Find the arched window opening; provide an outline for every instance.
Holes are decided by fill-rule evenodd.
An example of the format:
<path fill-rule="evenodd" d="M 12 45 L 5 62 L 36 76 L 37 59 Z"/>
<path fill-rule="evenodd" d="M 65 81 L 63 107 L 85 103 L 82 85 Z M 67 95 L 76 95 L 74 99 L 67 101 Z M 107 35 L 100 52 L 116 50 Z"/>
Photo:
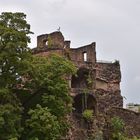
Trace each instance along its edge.
<path fill-rule="evenodd" d="M 46 40 L 43 40 L 43 46 L 46 47 L 48 46 L 48 40 L 44 39 Z"/>
<path fill-rule="evenodd" d="M 46 40 L 45 45 L 48 46 L 48 41 L 47 42 Z"/>
<path fill-rule="evenodd" d="M 72 112 L 82 114 L 85 109 L 88 109 L 93 110 L 94 114 L 95 112 L 96 114 L 97 104 L 95 97 L 91 94 L 87 94 L 84 93 L 80 94 L 79 94 L 75 96 L 73 105 L 74 111 Z"/>

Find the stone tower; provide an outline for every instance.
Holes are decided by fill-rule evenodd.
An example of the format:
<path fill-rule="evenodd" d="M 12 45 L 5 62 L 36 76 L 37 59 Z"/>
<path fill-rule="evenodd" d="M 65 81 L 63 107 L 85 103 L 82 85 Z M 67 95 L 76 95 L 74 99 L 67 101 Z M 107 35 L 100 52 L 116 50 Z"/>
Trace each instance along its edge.
<path fill-rule="evenodd" d="M 69 81 L 69 85 L 71 89 L 70 94 L 73 97 L 74 101 L 73 107 L 75 108 L 75 112 L 80 113 L 82 113 L 85 108 L 90 109 L 92 109 L 95 113 L 100 112 L 106 112 L 106 110 L 112 107 L 123 107 L 123 99 L 120 93 L 120 84 L 121 78 L 120 65 L 118 61 L 114 62 L 97 61 L 96 58 L 96 43 L 94 42 L 88 45 L 83 46 L 78 48 L 70 48 L 70 41 L 65 41 L 63 36 L 61 32 L 57 31 L 49 34 L 44 34 L 37 37 L 37 48 L 33 49 L 33 53 L 37 55 L 47 56 L 52 53 L 56 53 L 68 58 L 70 60 L 75 64 L 78 70 L 77 71 L 77 76 L 76 78 L 73 74 L 72 76 L 68 78 Z M 83 95 L 86 91 L 87 93 L 87 102 L 83 105 L 82 101 Z"/>
<path fill-rule="evenodd" d="M 32 50 L 34 55 L 40 55 L 44 57 L 47 57 L 53 53 L 56 53 L 70 60 L 74 63 L 77 68 L 77 76 L 72 75 L 67 78 L 69 84 L 70 90 L 70 94 L 73 98 L 73 111 L 71 115 L 73 127 L 75 129 L 71 129 L 68 139 L 71 140 L 87 140 L 87 135 L 91 133 L 95 134 L 100 131 L 103 131 L 104 139 L 109 140 L 108 134 L 110 126 L 109 127 L 108 119 L 114 117 L 118 116 L 124 121 L 126 126 L 125 131 L 128 136 L 136 136 L 140 137 L 140 124 L 139 126 L 140 118 L 140 114 L 133 112 L 129 110 L 123 109 L 123 99 L 121 95 L 120 87 L 121 77 L 120 66 L 119 61 L 112 62 L 102 61 L 98 61 L 96 58 L 96 43 L 94 42 L 88 45 L 83 46 L 78 48 L 70 48 L 70 41 L 65 41 L 64 37 L 60 31 L 59 31 L 48 34 L 44 34 L 37 37 L 37 47 Z M 93 111 L 94 117 L 93 123 L 87 126 L 89 127 L 83 127 L 82 114 L 85 109 L 89 109 Z"/>

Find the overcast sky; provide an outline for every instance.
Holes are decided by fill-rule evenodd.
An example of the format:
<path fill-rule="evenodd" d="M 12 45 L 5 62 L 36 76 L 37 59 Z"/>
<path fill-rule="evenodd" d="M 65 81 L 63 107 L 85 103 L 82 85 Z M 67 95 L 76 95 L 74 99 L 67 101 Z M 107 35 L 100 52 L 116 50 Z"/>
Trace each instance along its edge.
<path fill-rule="evenodd" d="M 60 27 L 62 32 L 66 39 L 72 41 L 71 47 L 77 47 L 88 44 L 92 42 L 96 42 L 97 46 L 96 45 L 97 59 L 100 60 L 108 60 L 112 61 L 116 59 L 120 61 L 121 67 L 122 76 L 121 89 L 122 96 L 125 96 L 124 102 L 125 104 L 131 102 L 136 103 L 140 103 L 140 0 L 0 0 L 0 13 L 5 11 L 20 12 L 24 12 L 27 16 L 27 21 L 31 26 L 31 30 L 35 33 L 31 37 L 33 42 L 28 46 L 35 47 L 36 45 L 36 37 L 41 34 L 48 33 L 55 31 Z"/>

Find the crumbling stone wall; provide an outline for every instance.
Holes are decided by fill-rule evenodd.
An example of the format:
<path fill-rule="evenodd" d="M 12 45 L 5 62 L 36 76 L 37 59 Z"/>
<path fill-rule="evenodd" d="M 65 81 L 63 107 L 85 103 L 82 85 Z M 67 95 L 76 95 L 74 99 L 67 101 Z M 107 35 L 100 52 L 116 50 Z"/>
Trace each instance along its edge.
<path fill-rule="evenodd" d="M 87 89 L 89 97 L 90 97 L 88 101 L 88 106 L 89 108 L 94 110 L 95 115 L 94 117 L 95 119 L 93 124 L 94 125 L 90 127 L 94 129 L 93 130 L 97 127 L 97 131 L 100 130 L 102 131 L 106 125 L 107 122 L 105 120 L 106 116 L 110 117 L 110 118 L 116 115 L 121 117 L 124 120 L 127 127 L 126 132 L 132 136 L 134 135 L 139 136 L 140 134 L 140 124 L 140 120 L 139 115 L 129 111 L 122 109 L 123 105 L 123 99 L 121 95 L 120 86 L 121 78 L 120 65 L 118 61 L 114 62 L 115 63 L 109 62 L 98 62 L 96 59 L 96 43 L 94 42 L 88 45 L 77 48 L 70 48 L 70 41 L 66 41 L 63 36 L 62 33 L 57 31 L 50 34 L 44 34 L 37 37 L 37 47 L 32 50 L 33 54 L 35 55 L 39 55 L 45 57 L 51 55 L 52 53 L 56 53 L 67 58 L 73 62 L 76 66 L 79 73 L 77 71 L 77 79 L 73 76 L 72 75 L 67 78 L 69 83 L 70 90 L 70 94 L 73 98 L 75 102 L 74 104 L 76 107 L 81 105 L 75 103 L 80 101 L 82 96 L 78 96 L 82 94 L 83 94 L 84 89 Z M 80 132 L 81 138 L 80 136 L 77 138 L 82 139 L 82 135 L 86 133 L 80 131 L 79 134 Z M 76 129 L 80 129 L 81 126 L 77 125 L 75 125 Z M 77 134 L 77 131 L 73 130 L 75 131 L 71 131 L 71 135 L 76 132 Z M 80 120 L 76 119 L 78 120 L 72 120 L 75 122 L 80 122 Z M 90 85 L 88 82 L 90 76 Z M 95 100 L 90 100 L 90 98 L 94 99 Z M 113 108 L 115 107 L 120 107 L 118 108 Z M 81 72 L 79 71 L 82 70 Z"/>
<path fill-rule="evenodd" d="M 70 56 L 71 60 L 75 63 L 79 63 L 77 62 L 82 63 L 89 63 L 87 62 L 94 64 L 95 64 L 96 60 L 96 53 L 95 49 L 96 45 L 95 43 L 95 42 L 88 45 L 82 47 L 76 48 L 72 48 L 70 51 Z M 86 59 L 85 61 L 84 58 L 84 53 L 85 53 L 87 58 Z"/>
<path fill-rule="evenodd" d="M 98 108 L 99 112 L 105 112 L 110 108 L 115 106 L 116 107 L 123 107 L 123 99 L 121 95 L 120 88 L 121 74 L 120 70 L 120 66 L 119 62 L 110 63 L 98 62 L 96 64 L 96 92 L 98 103 Z"/>
<path fill-rule="evenodd" d="M 101 79 L 110 83 L 110 82 L 115 83 L 119 83 L 121 80 L 121 78 L 120 65 L 118 61 L 117 61 L 113 63 L 111 61 L 110 63 L 104 62 L 97 62 L 96 65 L 96 71 L 97 69 L 96 76 L 97 78 Z"/>
<path fill-rule="evenodd" d="M 122 107 L 123 105 L 123 99 L 121 95 L 120 96 L 120 92 L 119 90 L 113 91 L 106 91 L 102 89 L 96 89 L 96 95 L 98 103 L 98 109 L 99 113 L 106 113 L 107 110 L 113 107 Z"/>
<path fill-rule="evenodd" d="M 44 34 L 37 37 L 37 47 L 40 48 L 48 47 L 48 43 L 51 43 L 49 45 L 51 46 L 49 47 L 58 48 L 63 48 L 64 46 L 64 38 L 61 32 L 54 32 L 50 34 Z"/>
<path fill-rule="evenodd" d="M 32 50 L 33 54 L 35 54 L 43 56 L 48 56 L 48 54 L 50 54 L 54 53 L 58 54 L 62 56 L 65 56 L 67 52 L 70 52 L 68 51 L 70 48 L 70 41 L 64 40 L 64 37 L 61 32 L 57 31 L 58 32 L 54 32 L 49 34 L 43 34 L 37 37 L 37 47 Z"/>
<path fill-rule="evenodd" d="M 136 136 L 140 138 L 140 113 L 139 113 L 132 111 L 126 109 L 113 107 L 114 108 L 110 108 L 107 112 L 107 115 L 110 119 L 117 116 L 123 120 L 125 124 L 125 129 L 124 131 L 127 136 L 131 137 Z"/>

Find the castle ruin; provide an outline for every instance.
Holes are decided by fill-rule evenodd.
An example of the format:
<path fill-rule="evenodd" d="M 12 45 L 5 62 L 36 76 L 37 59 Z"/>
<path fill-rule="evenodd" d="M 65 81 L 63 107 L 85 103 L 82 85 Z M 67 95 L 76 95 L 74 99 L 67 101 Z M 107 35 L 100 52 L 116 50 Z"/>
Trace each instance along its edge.
<path fill-rule="evenodd" d="M 121 74 L 119 61 L 111 62 L 102 61 L 98 61 L 96 58 L 96 43 L 94 42 L 88 45 L 83 46 L 78 48 L 70 48 L 70 41 L 65 40 L 61 32 L 57 31 L 49 34 L 44 34 L 37 37 L 37 47 L 33 49 L 33 54 L 36 55 L 47 56 L 51 54 L 52 53 L 56 53 L 67 58 L 73 62 L 77 68 L 77 76 L 73 75 L 72 75 L 67 78 L 69 85 L 70 89 L 70 94 L 73 98 L 73 109 L 74 107 L 73 114 L 81 115 L 80 114 L 86 109 L 94 110 L 93 111 L 96 117 L 96 123 L 92 125 L 94 128 L 97 127 L 103 131 L 105 131 L 106 127 L 106 117 L 102 117 L 105 115 L 112 116 L 115 114 L 119 116 L 122 116 L 126 123 L 130 121 L 128 117 L 128 113 L 129 114 L 127 110 L 123 109 L 123 98 L 121 95 L 120 85 L 121 79 Z M 131 112 L 131 116 L 135 116 L 136 120 L 140 118 L 140 116 L 138 116 L 134 113 Z M 140 135 L 138 131 L 140 130 L 139 126 L 138 126 L 135 131 L 135 135 Z M 86 101 L 84 100 L 83 102 L 83 98 L 85 95 L 86 92 Z M 126 120 L 126 116 L 127 114 L 127 118 Z M 100 115 L 97 114 L 102 114 Z"/>

